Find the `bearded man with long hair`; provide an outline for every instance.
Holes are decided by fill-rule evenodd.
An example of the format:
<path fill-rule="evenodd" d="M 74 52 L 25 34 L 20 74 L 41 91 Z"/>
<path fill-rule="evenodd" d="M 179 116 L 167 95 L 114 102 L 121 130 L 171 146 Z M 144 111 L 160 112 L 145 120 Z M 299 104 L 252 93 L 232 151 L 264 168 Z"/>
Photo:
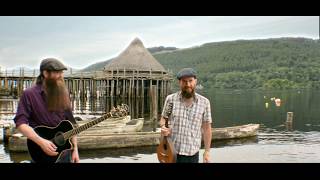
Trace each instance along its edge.
<path fill-rule="evenodd" d="M 54 156 L 58 155 L 57 148 L 53 142 L 39 136 L 33 129 L 38 126 L 56 127 L 62 120 L 74 120 L 72 113 L 71 104 L 69 94 L 64 82 L 63 70 L 67 70 L 67 68 L 58 60 L 54 58 L 43 59 L 40 65 L 40 75 L 37 77 L 35 85 L 24 90 L 23 94 L 21 95 L 17 111 L 14 121 L 18 130 L 25 136 L 40 146 L 43 151 L 49 156 Z M 76 137 L 72 137 L 71 141 L 73 146 L 72 151 L 66 154 L 64 159 L 60 160 L 60 162 L 79 162 L 79 157 Z"/>

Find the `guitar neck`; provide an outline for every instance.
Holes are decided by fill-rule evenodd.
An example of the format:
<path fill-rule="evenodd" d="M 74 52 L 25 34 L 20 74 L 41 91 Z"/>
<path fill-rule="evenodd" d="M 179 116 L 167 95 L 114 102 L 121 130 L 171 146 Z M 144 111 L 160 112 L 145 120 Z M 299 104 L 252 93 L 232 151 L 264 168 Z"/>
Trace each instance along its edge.
<path fill-rule="evenodd" d="M 168 118 L 164 118 L 165 120 L 165 127 L 168 128 L 169 128 L 168 122 Z"/>
<path fill-rule="evenodd" d="M 69 139 L 74 136 L 97 124 L 111 117 L 111 113 L 107 113 L 107 114 L 97 119 L 91 121 L 83 125 L 71 130 L 64 133 L 64 135 L 65 139 Z"/>
<path fill-rule="evenodd" d="M 170 115 L 171 115 L 173 107 L 173 103 L 169 103 L 166 108 L 165 111 L 165 117 L 164 115 L 165 123 L 165 127 L 168 128 L 169 128 L 168 121 Z"/>

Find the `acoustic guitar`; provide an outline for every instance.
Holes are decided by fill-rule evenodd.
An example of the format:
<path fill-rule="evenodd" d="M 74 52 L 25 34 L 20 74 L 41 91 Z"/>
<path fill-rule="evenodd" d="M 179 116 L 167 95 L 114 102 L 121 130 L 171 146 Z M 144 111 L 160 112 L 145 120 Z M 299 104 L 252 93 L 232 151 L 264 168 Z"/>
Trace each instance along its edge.
<path fill-rule="evenodd" d="M 67 153 L 65 152 L 73 148 L 71 141 L 72 137 L 89 128 L 109 118 L 116 118 L 123 117 L 128 115 L 128 111 L 129 109 L 127 105 L 123 104 L 121 106 L 113 107 L 111 111 L 101 117 L 91 121 L 81 126 L 74 128 L 70 121 L 66 120 L 62 120 L 56 127 L 38 126 L 34 128 L 34 131 L 41 137 L 51 141 L 56 145 L 57 149 L 58 155 L 54 156 L 50 156 L 45 153 L 38 144 L 27 138 L 27 145 L 29 153 L 31 157 L 34 162 L 47 163 L 53 163 L 57 162 Z"/>
<path fill-rule="evenodd" d="M 158 147 L 157 148 L 157 156 L 160 163 L 175 163 L 176 161 L 176 157 L 177 157 L 173 142 L 171 140 L 169 137 L 161 135 L 160 143 Z M 168 128 L 168 119 L 170 115 L 172 112 L 173 104 L 171 103 L 169 103 L 166 108 L 165 111 L 165 117 L 164 115 L 165 123 L 165 127 Z"/>

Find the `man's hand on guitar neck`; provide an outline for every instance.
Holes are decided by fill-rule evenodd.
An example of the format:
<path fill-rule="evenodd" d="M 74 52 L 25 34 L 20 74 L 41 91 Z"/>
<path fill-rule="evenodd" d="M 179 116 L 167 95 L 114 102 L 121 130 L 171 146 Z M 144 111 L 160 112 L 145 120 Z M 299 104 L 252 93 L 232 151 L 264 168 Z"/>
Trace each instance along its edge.
<path fill-rule="evenodd" d="M 72 157 L 71 161 L 74 163 L 79 163 L 79 159 L 80 161 L 78 151 L 77 141 L 77 137 L 75 136 L 71 139 L 73 146 Z"/>
<path fill-rule="evenodd" d="M 74 163 L 79 163 L 79 159 L 80 161 L 79 157 L 78 150 L 77 148 L 74 148 L 72 152 L 72 160 L 70 160 Z"/>
<path fill-rule="evenodd" d="M 160 119 L 161 135 L 165 136 L 169 136 L 170 135 L 172 131 L 171 128 L 166 128 L 165 125 L 166 120 L 162 117 Z"/>
<path fill-rule="evenodd" d="M 161 135 L 165 136 L 169 136 L 170 135 L 172 130 L 170 129 L 172 128 L 167 128 L 164 126 L 162 126 L 161 129 Z"/>

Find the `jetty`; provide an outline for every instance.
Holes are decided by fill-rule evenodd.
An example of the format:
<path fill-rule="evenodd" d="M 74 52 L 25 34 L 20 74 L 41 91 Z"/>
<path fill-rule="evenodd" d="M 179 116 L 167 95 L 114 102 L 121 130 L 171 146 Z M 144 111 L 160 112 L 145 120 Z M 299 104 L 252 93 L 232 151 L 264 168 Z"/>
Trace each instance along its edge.
<path fill-rule="evenodd" d="M 160 132 L 132 132 L 116 133 L 112 133 L 90 132 L 92 133 L 84 134 L 80 133 L 77 137 L 78 141 L 78 146 L 79 150 L 99 149 L 116 148 L 132 147 L 149 146 L 155 146 L 159 144 L 161 135 L 160 136 Z M 247 125 L 236 126 L 221 128 L 212 128 L 212 141 L 223 140 L 228 140 L 246 138 L 250 137 L 257 136 L 260 125 L 258 124 L 245 124 Z M 16 152 L 22 152 L 27 151 L 27 138 L 18 133 L 13 135 L 9 139 L 9 150 Z"/>

